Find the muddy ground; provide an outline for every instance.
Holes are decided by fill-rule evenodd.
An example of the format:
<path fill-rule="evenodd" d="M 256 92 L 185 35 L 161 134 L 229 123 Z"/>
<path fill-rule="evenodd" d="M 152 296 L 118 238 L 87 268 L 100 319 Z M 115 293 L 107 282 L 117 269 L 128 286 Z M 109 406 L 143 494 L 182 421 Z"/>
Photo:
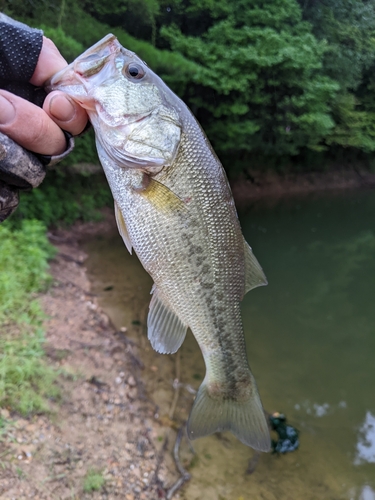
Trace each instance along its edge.
<path fill-rule="evenodd" d="M 86 257 L 78 242 L 87 235 L 102 230 L 103 223 L 79 225 L 68 231 L 58 231 L 50 234 L 51 240 L 59 252 L 51 264 L 50 271 L 54 279 L 53 287 L 40 298 L 48 318 L 45 325 L 47 340 L 45 347 L 50 363 L 63 372 L 59 378 L 62 400 L 51 404 L 51 414 L 36 416 L 26 419 L 10 413 L 7 409 L 0 410 L 3 417 L 9 422 L 0 439 L 0 499 L 13 499 L 113 499 L 138 500 L 165 498 L 169 488 L 179 477 L 170 454 L 165 449 L 165 439 L 170 427 L 162 424 L 155 402 L 148 396 L 140 375 L 144 367 L 136 343 L 128 337 L 124 331 L 116 331 L 107 316 L 98 305 L 96 297 L 92 294 L 84 265 Z M 87 491 L 87 474 L 93 470 L 105 480 L 99 491 Z M 170 439 L 175 439 L 175 433 L 171 433 Z"/>

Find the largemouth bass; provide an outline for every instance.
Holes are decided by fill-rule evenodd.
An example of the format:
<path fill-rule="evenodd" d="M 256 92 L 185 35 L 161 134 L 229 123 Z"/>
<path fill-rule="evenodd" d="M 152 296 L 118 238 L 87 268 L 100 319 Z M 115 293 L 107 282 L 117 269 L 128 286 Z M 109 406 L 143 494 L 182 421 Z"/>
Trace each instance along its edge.
<path fill-rule="evenodd" d="M 61 89 L 87 110 L 95 131 L 98 153 L 114 197 L 116 218 L 119 231 L 129 251 L 134 249 L 144 267 L 154 280 L 148 318 L 148 337 L 154 349 L 161 353 L 174 353 L 180 348 L 189 326 L 201 349 L 206 367 L 206 376 L 199 389 L 188 422 L 188 436 L 193 439 L 219 431 L 230 430 L 242 442 L 258 450 L 268 451 L 270 447 L 269 431 L 255 381 L 248 365 L 239 304 L 246 292 L 255 287 L 266 284 L 266 278 L 250 247 L 243 238 L 230 188 L 224 171 L 207 138 L 188 108 L 140 58 L 120 45 L 115 36 L 109 35 L 81 55 L 71 64 L 52 78 L 48 86 L 49 90 Z"/>

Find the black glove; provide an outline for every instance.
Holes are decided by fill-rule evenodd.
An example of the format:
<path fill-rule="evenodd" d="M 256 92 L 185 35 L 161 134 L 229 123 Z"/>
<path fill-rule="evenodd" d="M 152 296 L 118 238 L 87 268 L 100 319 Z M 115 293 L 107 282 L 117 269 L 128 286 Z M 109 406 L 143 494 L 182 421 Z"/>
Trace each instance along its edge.
<path fill-rule="evenodd" d="M 33 29 L 0 13 L 0 88 L 17 95 L 42 107 L 46 94 L 44 89 L 36 87 L 29 83 L 37 64 L 43 41 L 43 34 L 41 30 Z M 34 154 L 24 149 L 5 135 L 0 133 L 0 222 L 4 221 L 17 207 L 19 199 L 19 190 L 32 188 L 38 186 L 44 178 L 46 173 L 45 166 L 55 164 L 69 154 L 74 146 L 73 137 L 65 131 L 67 142 L 67 150 L 62 154 L 54 157 Z"/>

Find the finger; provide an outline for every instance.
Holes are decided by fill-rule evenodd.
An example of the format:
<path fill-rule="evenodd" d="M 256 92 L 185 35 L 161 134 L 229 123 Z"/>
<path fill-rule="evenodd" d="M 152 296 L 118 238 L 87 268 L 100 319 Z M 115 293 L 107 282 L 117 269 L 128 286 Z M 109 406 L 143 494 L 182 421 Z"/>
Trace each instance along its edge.
<path fill-rule="evenodd" d="M 47 96 L 44 102 L 43 107 L 44 111 L 49 115 L 52 120 L 64 130 L 68 131 L 73 135 L 77 135 L 81 133 L 87 124 L 88 118 L 87 113 L 68 96 L 62 92 L 58 91 L 54 91 Z"/>
<path fill-rule="evenodd" d="M 47 155 L 55 155 L 62 154 L 66 148 L 66 139 L 60 127 L 46 114 L 44 110 L 33 104 L 15 95 L 0 89 L 0 131 L 7 135 L 16 142 L 25 148 L 36 153 Z"/>
<path fill-rule="evenodd" d="M 62 69 L 67 66 L 67 62 L 62 56 L 55 45 L 50 39 L 43 37 L 43 42 L 42 47 L 36 67 L 33 75 L 30 81 L 33 85 L 38 86 L 42 86 L 45 82 L 48 79 L 54 74 Z"/>

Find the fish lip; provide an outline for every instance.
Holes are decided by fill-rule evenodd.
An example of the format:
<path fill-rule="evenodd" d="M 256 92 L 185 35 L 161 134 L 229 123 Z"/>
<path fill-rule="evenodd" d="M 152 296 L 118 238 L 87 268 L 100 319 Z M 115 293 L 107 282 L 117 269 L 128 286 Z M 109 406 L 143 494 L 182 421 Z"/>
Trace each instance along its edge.
<path fill-rule="evenodd" d="M 70 66 L 67 66 L 55 74 L 49 79 L 45 82 L 44 86 L 44 90 L 48 93 L 49 93 L 55 90 L 59 90 L 62 88 L 60 87 L 65 87 L 69 85 L 77 84 L 77 77 L 75 76 L 73 70 L 71 79 L 67 83 L 66 79 L 63 85 L 60 84 L 62 77 L 66 77 L 65 76 L 68 70 L 71 70 Z"/>
<path fill-rule="evenodd" d="M 47 93 L 49 93 L 55 90 L 61 90 L 61 87 L 65 87 L 79 83 L 83 83 L 80 80 L 79 75 L 75 70 L 75 65 L 78 59 L 83 59 L 89 55 L 107 50 L 110 51 L 108 55 L 120 52 L 122 47 L 116 36 L 110 33 L 97 42 L 97 43 L 84 52 L 70 64 L 56 73 L 44 83 L 44 88 Z M 69 79 L 66 75 L 70 72 L 71 75 Z M 62 79 L 64 79 L 64 83 L 61 84 Z"/>

